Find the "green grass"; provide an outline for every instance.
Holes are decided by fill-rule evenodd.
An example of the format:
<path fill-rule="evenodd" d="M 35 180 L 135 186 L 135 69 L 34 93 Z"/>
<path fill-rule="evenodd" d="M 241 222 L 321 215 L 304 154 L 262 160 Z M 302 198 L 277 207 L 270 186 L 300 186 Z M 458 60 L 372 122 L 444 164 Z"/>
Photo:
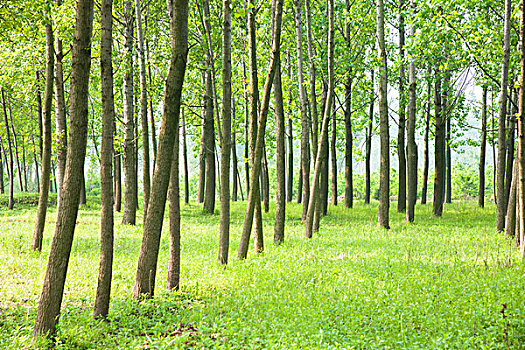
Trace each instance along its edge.
<path fill-rule="evenodd" d="M 278 247 L 273 246 L 274 205 L 264 217 L 266 251 L 258 256 L 251 251 L 246 262 L 236 259 L 245 203 L 232 204 L 230 263 L 226 268 L 216 265 L 219 215 L 207 216 L 196 203 L 182 207 L 182 291 L 175 293 L 164 292 L 167 272 L 167 225 L 162 238 L 155 298 L 141 303 L 134 302 L 131 297 L 141 238 L 141 225 L 130 227 L 116 226 L 114 274 L 109 322 L 91 320 L 98 271 L 99 247 L 99 207 L 95 202 L 80 211 L 69 267 L 61 316 L 56 337 L 51 341 L 57 349 L 110 349 L 171 348 L 296 349 L 521 349 L 525 348 L 525 268 L 510 240 L 495 232 L 495 206 L 480 210 L 472 203 L 456 203 L 445 206 L 443 219 L 431 218 L 431 205 L 417 207 L 415 224 L 405 224 L 403 215 L 391 210 L 391 230 L 387 231 L 377 227 L 377 206 L 358 206 L 351 210 L 333 206 L 322 222 L 321 231 L 310 240 L 304 239 L 299 205 L 288 205 L 285 244 Z M 32 329 L 56 217 L 55 209 L 50 209 L 42 254 L 32 252 L 30 246 L 36 208 L 24 207 L 13 211 L 0 210 L 0 348 L 26 348 L 50 346 L 42 341 L 31 344 Z"/>

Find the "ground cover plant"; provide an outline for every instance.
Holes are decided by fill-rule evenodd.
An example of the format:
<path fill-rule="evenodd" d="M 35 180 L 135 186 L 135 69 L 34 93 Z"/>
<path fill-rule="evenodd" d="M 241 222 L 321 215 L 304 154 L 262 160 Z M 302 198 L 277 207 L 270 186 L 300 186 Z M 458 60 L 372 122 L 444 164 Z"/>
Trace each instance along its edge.
<path fill-rule="evenodd" d="M 98 349 L 195 348 L 256 349 L 277 348 L 318 349 L 401 349 L 522 349 L 525 343 L 525 268 L 512 241 L 494 230 L 494 204 L 480 210 L 473 202 L 459 202 L 447 205 L 442 218 L 431 218 L 431 206 L 418 206 L 418 223 L 406 225 L 404 214 L 392 213 L 392 230 L 385 230 L 377 226 L 377 204 L 358 205 L 351 211 L 332 206 L 318 235 L 309 240 L 305 240 L 300 205 L 288 205 L 285 243 L 275 247 L 267 235 L 265 252 L 256 256 L 251 250 L 247 261 L 232 259 L 227 266 L 217 265 L 218 215 L 203 214 L 200 204 L 182 205 L 181 291 L 165 292 L 167 268 L 167 234 L 162 236 L 155 298 L 137 302 L 131 297 L 143 226 L 115 226 L 115 257 L 111 307 L 107 321 L 93 320 L 93 307 L 98 267 L 99 245 L 99 205 L 92 197 L 80 211 L 65 289 L 62 312 L 56 335 L 49 340 L 31 341 L 37 305 L 57 212 L 51 207 L 41 255 L 30 250 L 31 234 L 36 212 L 34 207 L 18 205 L 13 211 L 1 210 L 0 221 L 0 348 L 28 348 L 53 346 L 57 349 Z M 237 250 L 242 226 L 245 202 L 232 204 L 231 251 Z M 265 233 L 272 233 L 274 209 L 264 216 Z"/>

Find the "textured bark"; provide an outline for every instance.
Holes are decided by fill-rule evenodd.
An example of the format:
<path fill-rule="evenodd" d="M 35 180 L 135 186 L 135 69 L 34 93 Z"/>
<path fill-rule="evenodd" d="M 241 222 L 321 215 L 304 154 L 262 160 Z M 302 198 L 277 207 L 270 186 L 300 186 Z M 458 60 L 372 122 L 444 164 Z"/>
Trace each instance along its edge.
<path fill-rule="evenodd" d="M 390 177 L 390 163 L 389 140 L 388 100 L 387 99 L 387 63 L 385 43 L 384 32 L 384 5 L 383 0 L 377 0 L 376 4 L 377 16 L 377 31 L 378 55 L 381 62 L 379 69 L 380 84 L 379 85 L 379 104 L 380 126 L 380 178 L 379 201 L 379 206 L 378 219 L 379 225 L 387 229 L 390 228 L 389 223 L 389 204 L 390 189 L 389 185 Z"/>
<path fill-rule="evenodd" d="M 336 113 L 333 113 L 332 120 L 332 131 L 330 143 L 331 172 L 332 173 L 331 180 L 331 204 L 336 206 L 338 203 L 337 194 L 338 196 L 337 179 L 337 151 L 336 147 L 337 135 L 337 122 Z"/>
<path fill-rule="evenodd" d="M 276 209 L 274 231 L 274 243 L 278 245 L 284 242 L 285 217 L 286 201 L 286 191 L 285 174 L 286 170 L 285 161 L 285 123 L 281 74 L 281 70 L 280 51 L 279 53 L 274 83 L 275 85 L 274 93 L 275 115 L 276 149 L 276 175 L 277 179 L 276 184 Z M 291 200 L 291 196 L 289 196 L 289 200 Z"/>
<path fill-rule="evenodd" d="M 186 137 L 186 124 L 185 120 L 184 109 L 182 109 L 181 118 L 182 116 L 182 139 L 183 153 L 184 181 L 184 200 L 186 204 L 189 204 L 189 194 L 190 190 L 189 185 L 189 178 L 188 161 L 188 157 Z"/>
<path fill-rule="evenodd" d="M 144 38 L 142 24 L 142 19 L 141 0 L 135 0 L 135 9 L 137 33 L 137 43 L 140 72 L 140 114 L 142 134 L 142 153 L 143 197 L 143 210 L 144 216 L 146 218 L 150 193 L 150 167 L 149 138 L 148 115 L 147 77 Z"/>
<path fill-rule="evenodd" d="M 63 180 L 65 169 L 67 149 L 67 130 L 65 98 L 63 70 L 63 48 L 62 41 L 57 34 L 55 38 L 55 79 L 56 101 L 56 148 L 57 170 L 57 206 L 59 206 L 60 192 Z M 56 0 L 56 6 L 62 6 L 62 0 Z"/>
<path fill-rule="evenodd" d="M 497 210 L 496 221 L 497 231 L 503 231 L 505 227 L 505 216 L 507 212 L 507 199 L 505 187 L 506 153 L 506 117 L 508 82 L 510 51 L 510 33 L 512 0 L 505 0 L 505 13 L 504 28 L 503 51 L 499 101 L 498 118 L 498 148 L 497 171 Z"/>
<path fill-rule="evenodd" d="M 325 131 L 326 134 L 325 139 L 325 145 L 324 147 L 325 153 L 321 155 L 321 164 L 320 189 L 320 201 L 321 205 L 320 208 L 320 212 L 323 216 L 327 216 L 328 202 L 329 180 L 329 129 L 328 131 L 329 126 Z M 335 114 L 333 111 L 333 102 L 330 110 L 329 123 L 334 120 Z M 314 219 L 314 231 L 318 231 L 318 227 L 315 222 L 315 217 Z"/>
<path fill-rule="evenodd" d="M 328 85 L 327 98 L 322 122 L 321 133 L 321 139 L 319 142 L 318 151 L 316 157 L 314 173 L 312 181 L 312 187 L 310 190 L 310 195 L 306 219 L 305 222 L 305 238 L 312 238 L 314 229 L 314 227 L 318 229 L 317 225 L 314 226 L 314 213 L 316 205 L 321 205 L 319 195 L 319 182 L 322 165 L 322 157 L 326 156 L 328 144 L 328 130 L 332 107 L 332 102 L 334 98 L 334 49 L 335 43 L 334 34 L 335 30 L 334 21 L 334 0 L 328 0 L 328 15 L 329 19 L 328 38 Z"/>
<path fill-rule="evenodd" d="M 505 177 L 505 192 L 506 198 L 509 198 L 510 193 L 510 189 L 513 176 L 515 144 L 515 135 L 516 127 L 515 129 L 516 120 L 515 116 L 518 112 L 517 108 L 513 107 L 511 102 L 514 96 L 514 103 L 518 104 L 517 103 L 516 96 L 514 89 L 512 89 L 509 97 L 509 101 L 508 112 L 509 110 L 508 123 L 509 127 L 508 130 L 507 143 L 506 150 L 507 148 L 507 153 Z"/>
<path fill-rule="evenodd" d="M 93 0 L 77 0 L 75 32 L 72 49 L 72 61 L 70 99 L 70 115 L 69 138 L 65 173 L 61 196 L 61 204 L 58 211 L 55 232 L 52 242 L 46 271 L 36 317 L 34 332 L 34 338 L 43 335 L 50 335 L 54 334 L 59 317 L 68 265 L 72 244 L 79 203 L 79 190 L 86 151 L 88 120 L 89 75 L 91 63 L 91 45 L 93 14 Z"/>
<path fill-rule="evenodd" d="M 435 173 L 434 180 L 433 215 L 439 217 L 442 215 L 445 180 L 444 176 L 445 174 L 445 125 L 446 119 L 443 114 L 441 103 L 442 103 L 441 97 L 441 73 L 436 70 L 434 93 L 435 117 Z"/>
<path fill-rule="evenodd" d="M 318 140 L 319 130 L 318 111 L 316 93 L 316 76 L 315 55 L 312 32 L 310 0 L 305 0 L 305 14 L 306 24 L 307 44 L 309 63 L 309 73 L 310 95 L 310 101 L 309 110 L 311 117 L 311 121 L 310 121 L 312 128 L 311 132 L 312 134 L 312 149 L 314 156 L 314 158 L 317 153 Z"/>
<path fill-rule="evenodd" d="M 269 212 L 269 174 L 268 163 L 266 154 L 266 148 L 264 145 L 263 150 L 262 165 L 261 174 L 263 174 L 263 185 L 261 188 L 263 189 L 262 193 L 264 193 L 264 212 L 267 213 Z"/>
<path fill-rule="evenodd" d="M 218 260 L 219 264 L 227 264 L 228 260 L 230 224 L 230 165 L 231 143 L 232 97 L 232 78 L 231 55 L 231 0 L 223 0 L 222 30 L 223 34 L 222 57 L 222 89 L 223 93 L 222 98 L 223 103 L 222 110 L 222 127 L 221 150 L 220 177 L 221 177 L 220 196 L 220 232 Z"/>
<path fill-rule="evenodd" d="M 452 180 L 451 176 L 452 170 L 452 162 L 450 142 L 451 138 L 451 122 L 450 113 L 446 117 L 446 174 L 446 190 L 445 203 L 451 203 L 452 193 Z"/>
<path fill-rule="evenodd" d="M 9 153 L 8 173 L 9 179 L 9 191 L 8 210 L 12 210 L 14 206 L 14 163 L 12 149 L 8 118 L 7 113 L 5 92 L 2 87 L 1 93 L 3 110 L 6 129 L 6 135 Z"/>
<path fill-rule="evenodd" d="M 369 204 L 371 195 L 371 169 L 370 165 L 371 159 L 371 154 L 372 138 L 373 128 L 374 106 L 375 101 L 374 86 L 374 71 L 372 68 L 371 73 L 371 84 L 369 114 L 369 118 L 367 130 L 365 152 L 365 196 L 364 200 L 365 204 Z"/>
<path fill-rule="evenodd" d="M 99 270 L 94 312 L 94 318 L 100 317 L 107 318 L 110 303 L 113 257 L 114 227 L 112 173 L 112 165 L 115 117 L 114 102 L 112 57 L 112 33 L 113 29 L 112 14 L 113 0 L 103 0 L 101 4 L 101 33 L 100 56 L 101 80 L 102 120 L 102 138 L 100 158 L 101 204 L 101 249 Z"/>
<path fill-rule="evenodd" d="M 201 130 L 201 146 L 199 156 L 199 171 L 198 194 L 198 203 L 204 203 L 205 192 L 206 176 L 206 151 L 205 142 L 204 119 L 204 107 L 203 110 L 203 122 Z"/>
<path fill-rule="evenodd" d="M 417 174 L 418 168 L 418 156 L 417 145 L 415 140 L 416 118 L 417 99 L 416 92 L 416 75 L 414 59 L 411 57 L 408 68 L 409 87 L 408 98 L 407 140 L 407 145 L 406 149 L 407 157 L 407 203 L 406 222 L 413 222 L 415 214 L 415 206 L 417 199 L 417 186 L 418 178 Z M 412 25 L 409 30 L 409 34 L 413 39 L 415 32 L 414 25 Z M 415 0 L 410 0 L 411 11 L 415 12 Z"/>
<path fill-rule="evenodd" d="M 247 255 L 249 242 L 254 214 L 257 203 L 261 204 L 258 195 L 258 181 L 261 164 L 266 126 L 271 90 L 277 66 L 280 48 L 281 24 L 283 0 L 277 0 L 274 18 L 275 18 L 275 24 L 272 33 L 272 47 L 268 69 L 263 91 L 263 97 L 261 103 L 259 123 L 257 126 L 256 136 L 255 151 L 250 162 L 252 171 L 251 178 L 250 190 L 248 194 L 248 200 L 238 254 L 239 259 L 245 259 Z M 255 44 L 255 32 L 253 27 L 250 31 L 250 45 Z M 254 25 L 255 15 L 252 11 L 249 16 L 249 28 Z M 255 57 L 255 50 L 250 50 L 250 56 Z M 256 229 L 257 231 L 257 225 L 261 225 L 260 218 L 257 218 Z M 254 115 L 256 111 L 250 111 L 250 114 Z M 253 82 L 252 85 L 252 94 L 253 92 Z M 260 230 L 262 233 L 262 226 Z"/>
<path fill-rule="evenodd" d="M 513 165 L 511 185 L 510 187 L 509 198 L 506 217 L 505 230 L 506 235 L 510 237 L 515 237 L 516 230 L 516 216 L 517 194 L 517 187 L 518 163 L 515 161 Z"/>
<path fill-rule="evenodd" d="M 289 117 L 287 126 L 288 130 L 288 134 L 287 143 L 288 147 L 287 152 L 287 170 L 288 174 L 287 183 L 287 201 L 290 202 L 293 200 L 293 172 L 294 174 L 293 165 L 293 123 L 292 118 Z M 287 56 L 288 76 L 291 77 L 291 58 L 290 51 L 287 50 Z M 290 90 L 288 103 L 290 107 L 292 104 L 293 96 Z M 291 108 L 288 112 L 291 117 L 292 114 Z"/>
<path fill-rule="evenodd" d="M 24 191 L 22 176 L 23 171 L 20 164 L 19 155 L 18 148 L 19 150 L 18 143 L 19 145 L 17 134 L 15 128 L 12 112 L 11 100 L 9 96 L 10 95 L 6 95 L 8 111 L 9 111 L 10 124 L 12 132 L 13 138 L 13 146 L 15 153 L 15 157 L 17 168 L 17 172 L 20 192 Z"/>
<path fill-rule="evenodd" d="M 238 201 L 238 194 L 239 180 L 238 182 L 239 176 L 238 169 L 237 167 L 238 163 L 238 159 L 236 149 L 236 134 L 234 130 L 232 133 L 231 155 L 232 171 L 233 171 L 232 176 L 232 201 Z M 235 108 L 232 108 L 232 119 L 235 120 Z"/>
<path fill-rule="evenodd" d="M 206 74 L 206 78 L 205 89 L 206 89 L 204 102 L 205 116 L 203 130 L 204 134 L 203 135 L 205 158 L 205 165 L 206 163 L 205 171 L 206 177 L 205 182 L 204 205 L 204 209 L 208 214 L 214 214 L 215 204 L 216 169 L 215 156 L 215 138 L 213 106 L 212 89 L 212 79 L 211 72 L 207 71 Z"/>
<path fill-rule="evenodd" d="M 121 210 L 121 206 L 122 198 L 121 196 L 122 192 L 121 170 L 121 157 L 119 149 L 118 151 L 117 149 L 116 153 L 114 149 L 114 172 L 115 182 L 114 180 L 115 186 L 114 190 L 115 200 L 115 211 L 120 212 Z"/>
<path fill-rule="evenodd" d="M 520 54 L 520 72 L 519 83 L 520 87 L 519 98 L 518 136 L 518 155 L 517 157 L 519 165 L 518 182 L 518 211 L 519 215 L 517 220 L 519 229 L 515 234 L 519 237 L 520 247 L 520 255 L 525 258 L 525 7 L 524 0 L 520 0 L 520 28 L 519 48 Z"/>
<path fill-rule="evenodd" d="M 406 172 L 407 166 L 406 162 L 405 143 L 405 135 L 406 119 L 405 110 L 406 106 L 405 101 L 405 68 L 403 63 L 405 54 L 405 28 L 403 12 L 405 9 L 405 4 L 404 0 L 399 0 L 399 7 L 400 11 L 399 22 L 399 54 L 401 63 L 399 69 L 399 112 L 398 135 L 397 142 L 398 164 L 398 174 L 399 178 L 398 185 L 398 195 L 397 212 L 406 212 L 406 185 L 407 181 Z"/>
<path fill-rule="evenodd" d="M 180 199 L 179 172 L 179 118 L 176 118 L 174 127 L 175 131 L 174 135 L 173 154 L 173 158 L 171 164 L 170 176 L 168 192 L 169 208 L 169 238 L 168 249 L 169 253 L 168 260 L 167 290 L 179 290 L 180 284 L 180 271 L 181 259 L 180 255 L 181 251 L 181 222 Z"/>
<path fill-rule="evenodd" d="M 181 98 L 187 59 L 188 47 L 188 0 L 168 0 L 168 10 L 170 15 L 171 39 L 171 55 L 169 72 L 165 84 L 164 105 L 163 116 L 159 133 L 158 157 L 153 174 L 150 198 L 155 198 L 148 205 L 148 212 L 144 222 L 144 232 L 139 257 L 133 293 L 134 298 L 139 300 L 142 295 L 152 297 L 154 292 L 157 262 L 167 193 L 172 165 L 173 152 L 181 106 Z"/>
<path fill-rule="evenodd" d="M 43 149 L 41 161 L 41 172 L 42 176 L 41 186 L 39 189 L 39 199 L 36 220 L 33 233 L 32 245 L 32 249 L 36 251 L 41 251 L 42 247 L 43 234 L 45 225 L 49 192 L 51 159 L 52 137 L 52 131 L 51 120 L 53 93 L 54 75 L 54 41 L 50 18 L 48 18 L 48 23 L 45 24 L 46 40 L 46 77 L 44 98 L 43 125 Z"/>
<path fill-rule="evenodd" d="M 79 203 L 80 205 L 84 205 L 87 203 L 86 192 L 85 176 L 84 169 L 82 169 L 81 172 L 81 179 L 80 192 Z"/>
<path fill-rule="evenodd" d="M 3 147 L 0 147 L 0 194 L 4 194 L 5 193 L 4 184 L 4 157 L 2 153 L 3 153 Z M 0 139 L 0 143 L 2 143 L 1 137 Z"/>
<path fill-rule="evenodd" d="M 135 134 L 133 88 L 133 47 L 134 43 L 133 32 L 133 24 L 134 18 L 131 0 L 124 3 L 124 35 L 125 39 L 124 48 L 125 55 L 124 64 L 125 69 L 123 86 L 124 94 L 124 106 L 123 110 L 124 116 L 124 167 L 124 206 L 122 224 L 127 225 L 135 225 L 136 220 L 137 200 L 137 179 L 135 153 Z"/>
<path fill-rule="evenodd" d="M 305 220 L 308 207 L 308 202 L 310 195 L 310 165 L 309 142 L 309 126 L 307 109 L 308 111 L 308 98 L 304 82 L 303 63 L 302 35 L 301 26 L 301 0 L 294 0 L 295 14 L 294 18 L 295 20 L 297 59 L 297 71 L 299 94 L 300 113 L 301 123 L 301 155 L 302 185 L 299 189 L 302 193 L 302 205 L 303 203 L 302 219 Z"/>
<path fill-rule="evenodd" d="M 423 172 L 422 195 L 421 200 L 421 204 L 426 204 L 427 200 L 428 183 L 429 165 L 429 137 L 431 105 L 431 89 L 432 85 L 428 81 L 427 88 L 426 116 L 425 124 L 424 137 L 424 153 Z M 429 76 L 431 71 L 429 67 Z"/>
<path fill-rule="evenodd" d="M 483 87 L 482 99 L 481 122 L 482 120 L 481 131 L 480 150 L 479 173 L 479 180 L 478 203 L 479 207 L 483 208 L 485 203 L 485 174 L 486 152 L 487 124 L 487 87 Z"/>

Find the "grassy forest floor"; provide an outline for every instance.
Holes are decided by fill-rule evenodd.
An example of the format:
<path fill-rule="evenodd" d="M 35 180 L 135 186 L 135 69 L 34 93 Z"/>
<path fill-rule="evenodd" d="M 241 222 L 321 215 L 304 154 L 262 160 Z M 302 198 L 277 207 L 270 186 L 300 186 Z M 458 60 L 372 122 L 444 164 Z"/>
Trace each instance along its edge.
<path fill-rule="evenodd" d="M 329 215 L 323 219 L 321 231 L 310 240 L 304 239 L 299 204 L 288 205 L 285 244 L 278 247 L 273 246 L 274 205 L 264 217 L 266 251 L 257 257 L 251 250 L 247 261 L 237 261 L 236 256 L 246 203 L 233 203 L 230 255 L 230 262 L 226 269 L 217 265 L 219 215 L 209 216 L 203 213 L 200 204 L 182 205 L 182 253 L 181 292 L 165 293 L 168 247 L 166 220 L 161 245 L 155 298 L 141 303 L 134 302 L 131 297 L 141 238 L 141 225 L 130 227 L 116 226 L 114 273 L 109 322 L 93 321 L 92 314 L 99 262 L 99 206 L 93 197 L 80 211 L 66 284 L 62 312 L 57 335 L 52 341 L 57 349 L 212 348 L 257 349 L 269 348 L 304 349 L 403 349 L 514 349 L 525 348 L 525 268 L 510 240 L 495 232 L 495 206 L 479 210 L 474 203 L 456 203 L 445 206 L 443 219 L 431 218 L 431 205 L 416 207 L 416 224 L 405 224 L 403 215 L 391 210 L 391 230 L 386 231 L 377 227 L 377 205 L 365 206 L 360 204 L 350 211 L 340 206 L 330 208 Z M 32 330 L 57 212 L 50 208 L 42 254 L 30 250 L 36 207 L 20 206 L 12 211 L 0 209 L 0 348 L 30 348 L 49 344 L 31 344 Z"/>

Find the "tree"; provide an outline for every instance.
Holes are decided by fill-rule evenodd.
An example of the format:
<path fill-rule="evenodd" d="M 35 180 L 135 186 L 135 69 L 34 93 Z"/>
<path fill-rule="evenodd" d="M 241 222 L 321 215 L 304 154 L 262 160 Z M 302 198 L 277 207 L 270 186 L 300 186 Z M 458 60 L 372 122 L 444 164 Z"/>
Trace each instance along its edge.
<path fill-rule="evenodd" d="M 98 280 L 94 311 L 94 317 L 107 317 L 109 308 L 111 289 L 113 257 L 114 224 L 113 205 L 112 170 L 115 114 L 114 107 L 113 82 L 112 51 L 112 44 L 113 22 L 112 16 L 113 0 L 103 0 L 101 4 L 101 33 L 100 54 L 102 114 L 102 140 L 100 156 L 101 208 L 101 251 Z"/>
<path fill-rule="evenodd" d="M 70 117 L 69 140 L 65 173 L 61 196 L 61 203 L 57 216 L 57 220 L 38 308 L 34 330 L 34 338 L 43 335 L 54 334 L 59 317 L 65 281 L 78 210 L 81 180 L 86 151 L 88 115 L 89 75 L 91 63 L 91 41 L 93 22 L 93 0 L 77 0 L 75 32 L 72 50 L 72 61 L 70 99 Z"/>
<path fill-rule="evenodd" d="M 435 118 L 435 167 L 434 186 L 433 209 L 433 215 L 439 218 L 442 214 L 443 208 L 443 202 L 445 182 L 445 128 L 446 118 L 443 114 L 442 103 L 442 96 L 441 75 L 443 74 L 439 69 L 435 71 L 434 94 Z"/>
<path fill-rule="evenodd" d="M 46 41 L 46 78 L 44 99 L 43 124 L 43 148 L 41 160 L 41 175 L 42 180 L 40 184 L 37 217 L 34 229 L 32 245 L 33 250 L 41 251 L 42 247 L 43 234 L 47 210 L 49 191 L 50 178 L 52 137 L 51 122 L 54 76 L 54 41 L 50 15 L 48 16 L 45 23 Z"/>
<path fill-rule="evenodd" d="M 405 101 L 405 68 L 404 64 L 405 52 L 405 28 L 403 11 L 405 10 L 405 4 L 404 0 L 399 0 L 399 9 L 400 13 L 399 18 L 399 54 L 401 62 L 399 69 L 399 119 L 398 130 L 397 149 L 399 162 L 398 181 L 398 197 L 397 212 L 405 212 L 406 208 L 406 182 L 407 184 L 406 171 L 407 167 L 405 149 L 405 135 L 406 119 L 405 110 L 406 106 Z"/>
<path fill-rule="evenodd" d="M 482 98 L 481 121 L 482 121 L 481 132 L 480 149 L 479 172 L 479 180 L 478 203 L 479 207 L 483 208 L 485 201 L 485 173 L 486 151 L 487 125 L 487 88 L 485 85 L 483 88 Z"/>
<path fill-rule="evenodd" d="M 57 144 L 56 148 L 57 168 L 57 183 L 58 189 L 57 194 L 57 198 L 60 199 L 60 195 L 65 169 L 67 150 L 67 130 L 66 111 L 64 86 L 63 67 L 63 58 L 64 58 L 62 41 L 58 33 L 55 38 L 55 79 L 56 101 L 56 140 Z M 62 0 L 56 0 L 56 6 L 62 6 Z"/>
<path fill-rule="evenodd" d="M 168 0 L 168 10 L 170 17 L 170 32 L 171 55 L 169 72 L 165 84 L 164 105 L 163 116 L 158 141 L 157 159 L 153 174 L 150 201 L 147 215 L 144 221 L 144 233 L 140 251 L 134 288 L 133 297 L 138 300 L 142 295 L 153 296 L 155 284 L 156 270 L 163 219 L 172 163 L 176 128 L 180 113 L 182 88 L 184 80 L 188 50 L 188 0 Z"/>

